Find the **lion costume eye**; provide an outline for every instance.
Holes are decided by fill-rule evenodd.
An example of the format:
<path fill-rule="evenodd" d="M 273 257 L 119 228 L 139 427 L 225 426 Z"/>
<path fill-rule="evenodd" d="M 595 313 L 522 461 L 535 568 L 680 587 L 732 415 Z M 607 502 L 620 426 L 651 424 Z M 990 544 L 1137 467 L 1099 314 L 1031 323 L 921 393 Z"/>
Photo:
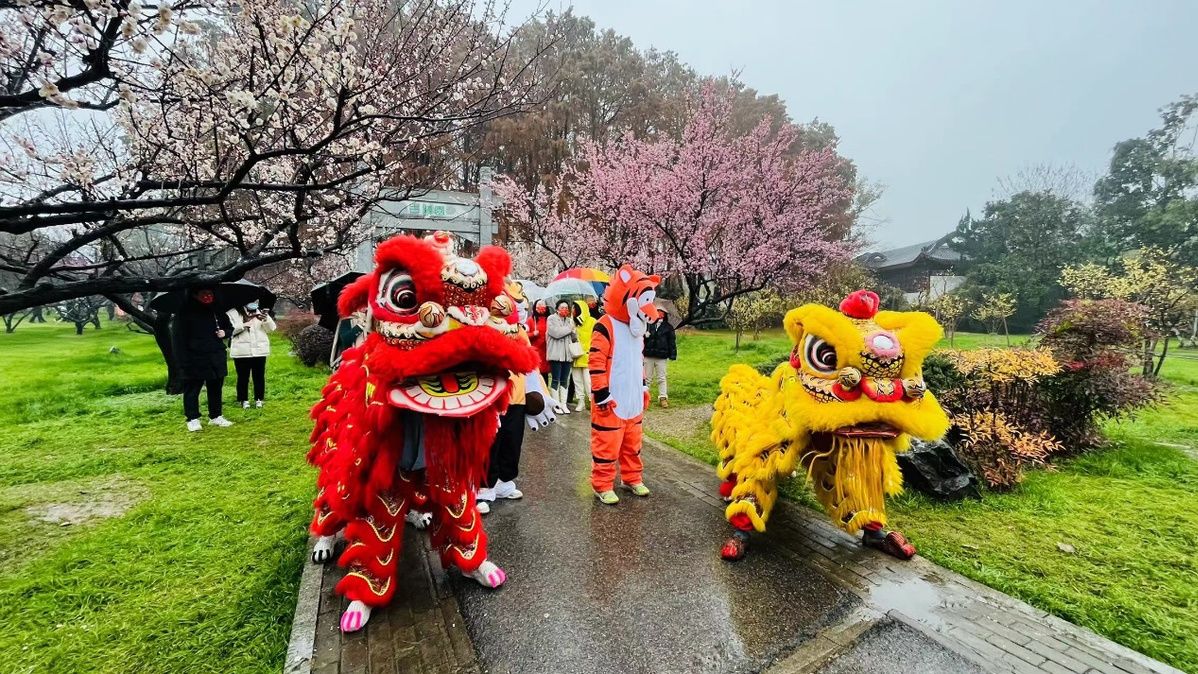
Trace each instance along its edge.
<path fill-rule="evenodd" d="M 806 338 L 803 351 L 804 360 L 811 369 L 819 373 L 830 374 L 837 371 L 838 360 L 835 348 L 824 340 L 809 334 Z"/>
<path fill-rule="evenodd" d="M 414 314 L 419 306 L 412 278 L 406 273 L 395 271 L 384 276 L 380 284 L 380 289 L 378 299 L 381 306 L 397 314 L 404 315 Z"/>

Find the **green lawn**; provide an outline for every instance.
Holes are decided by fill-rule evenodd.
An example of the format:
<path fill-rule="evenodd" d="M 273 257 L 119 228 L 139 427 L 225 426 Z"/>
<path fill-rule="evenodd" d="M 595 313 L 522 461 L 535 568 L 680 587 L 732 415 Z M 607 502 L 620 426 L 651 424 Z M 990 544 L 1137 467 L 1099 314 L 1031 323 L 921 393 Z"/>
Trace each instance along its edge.
<path fill-rule="evenodd" d="M 234 427 L 185 433 L 180 399 L 161 392 L 165 373 L 152 339 L 115 324 L 76 337 L 69 325 L 23 325 L 13 334 L 0 337 L 0 537 L 0 661 L 5 672 L 275 672 L 282 667 L 303 557 L 313 477 L 303 461 L 310 424 L 306 412 L 327 374 L 298 366 L 278 340 L 267 370 L 268 398 L 264 410 L 226 409 Z M 66 513 L 71 525 L 42 521 Z M 234 398 L 231 379 L 226 388 L 226 404 Z"/>
<path fill-rule="evenodd" d="M 1008 494 L 987 493 L 982 501 L 942 505 L 912 493 L 895 500 L 890 510 L 895 525 L 908 534 L 927 558 L 1186 671 L 1198 671 L 1198 472 L 1198 353 L 1182 352 L 1167 362 L 1162 374 L 1174 385 L 1169 402 L 1128 422 L 1108 426 L 1111 448 L 1057 464 L 1053 470 L 1030 472 L 1021 487 Z M 789 351 L 789 343 L 779 330 L 745 342 L 737 353 L 729 333 L 703 332 L 679 335 L 679 361 L 671 364 L 671 409 L 652 410 L 646 426 L 651 435 L 713 464 L 715 459 L 706 418 L 716 384 L 730 363 L 770 364 Z M 1007 343 L 1003 336 L 959 334 L 954 342 L 957 349 Z M 797 480 L 786 487 L 787 495 L 809 505 L 815 505 Z M 1074 553 L 1061 552 L 1058 543 L 1073 547 Z M 1028 338 L 1012 336 L 1012 344 L 1024 343 Z"/>

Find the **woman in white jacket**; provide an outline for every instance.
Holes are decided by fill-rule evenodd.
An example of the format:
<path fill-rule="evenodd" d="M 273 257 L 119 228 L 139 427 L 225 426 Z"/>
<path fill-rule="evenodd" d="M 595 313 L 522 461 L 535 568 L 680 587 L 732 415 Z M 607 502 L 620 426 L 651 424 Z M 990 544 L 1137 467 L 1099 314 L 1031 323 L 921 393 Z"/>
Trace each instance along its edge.
<path fill-rule="evenodd" d="M 233 328 L 231 340 L 230 353 L 233 359 L 237 376 L 236 387 L 238 402 L 242 408 L 249 408 L 248 396 L 249 380 L 253 379 L 255 405 L 259 408 L 263 407 L 265 387 L 264 380 L 266 360 L 270 352 L 270 341 L 268 333 L 276 329 L 276 323 L 266 311 L 260 309 L 256 301 L 243 307 L 229 310 L 228 315 Z"/>

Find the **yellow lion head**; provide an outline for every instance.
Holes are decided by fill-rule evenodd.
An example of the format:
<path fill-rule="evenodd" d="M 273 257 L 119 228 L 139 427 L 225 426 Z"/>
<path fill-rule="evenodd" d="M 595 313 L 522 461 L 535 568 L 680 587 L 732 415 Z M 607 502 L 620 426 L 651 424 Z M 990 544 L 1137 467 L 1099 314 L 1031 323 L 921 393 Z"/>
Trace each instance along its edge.
<path fill-rule="evenodd" d="M 845 298 L 838 310 L 812 303 L 789 311 L 783 324 L 794 346 L 788 363 L 780 366 L 774 375 L 781 387 L 787 419 L 799 421 L 798 435 L 821 433 L 848 438 L 897 439 L 903 448 L 911 436 L 930 440 L 940 438 L 948 430 L 949 419 L 933 395 L 926 391 L 922 375 L 923 360 L 942 335 L 941 327 L 928 313 L 879 311 L 879 297 L 871 291 L 858 291 Z"/>

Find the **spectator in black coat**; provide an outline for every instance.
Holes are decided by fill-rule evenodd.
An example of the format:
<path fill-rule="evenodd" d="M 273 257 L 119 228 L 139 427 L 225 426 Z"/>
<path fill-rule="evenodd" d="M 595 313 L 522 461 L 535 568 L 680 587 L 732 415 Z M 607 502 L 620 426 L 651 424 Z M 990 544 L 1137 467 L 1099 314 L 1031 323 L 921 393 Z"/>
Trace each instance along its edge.
<path fill-rule="evenodd" d="M 222 416 L 222 386 L 227 373 L 226 340 L 233 330 L 227 315 L 217 309 L 213 289 L 196 289 L 189 291 L 181 309 L 174 317 L 171 332 L 174 356 L 183 379 L 183 402 L 188 431 L 193 432 L 201 430 L 199 403 L 199 391 L 206 386 L 209 425 L 225 427 L 233 424 Z"/>
<path fill-rule="evenodd" d="M 676 360 L 677 356 L 675 331 L 669 320 L 667 311 L 659 308 L 660 318 L 656 321 L 649 324 L 648 329 L 644 337 L 645 377 L 650 384 L 656 380 L 658 387 L 658 398 L 660 406 L 668 409 L 667 368 L 667 360 Z"/>

